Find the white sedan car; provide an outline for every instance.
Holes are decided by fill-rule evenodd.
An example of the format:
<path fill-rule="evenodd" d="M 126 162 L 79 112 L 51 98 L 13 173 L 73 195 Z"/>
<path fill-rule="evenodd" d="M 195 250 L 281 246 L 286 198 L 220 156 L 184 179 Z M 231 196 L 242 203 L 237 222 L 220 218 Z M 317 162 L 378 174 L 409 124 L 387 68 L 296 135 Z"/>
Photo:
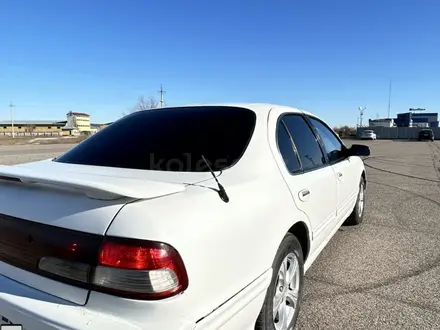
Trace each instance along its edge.
<path fill-rule="evenodd" d="M 377 138 L 377 136 L 373 130 L 364 130 L 361 134 L 361 139 L 374 140 L 378 139 Z"/>
<path fill-rule="evenodd" d="M 343 223 L 358 224 L 363 218 L 366 177 L 361 156 L 370 155 L 369 147 L 358 145 L 347 148 L 330 128 L 316 116 L 293 108 L 263 104 L 239 104 L 177 107 L 137 112 L 124 117 L 59 157 L 54 159 L 0 168 L 0 323 L 21 324 L 28 330 L 72 329 L 177 330 L 288 330 L 294 328 L 300 307 L 305 272 Z"/>

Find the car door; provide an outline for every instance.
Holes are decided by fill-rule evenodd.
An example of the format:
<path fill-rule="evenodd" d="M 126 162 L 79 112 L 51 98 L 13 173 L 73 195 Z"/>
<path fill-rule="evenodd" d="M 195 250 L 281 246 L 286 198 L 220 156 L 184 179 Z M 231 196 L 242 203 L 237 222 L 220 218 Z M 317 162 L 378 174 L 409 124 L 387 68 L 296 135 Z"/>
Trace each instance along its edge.
<path fill-rule="evenodd" d="M 358 192 L 361 175 L 356 165 L 357 159 L 350 157 L 346 157 L 346 148 L 342 142 L 330 128 L 324 122 L 317 118 L 312 116 L 306 116 L 313 127 L 321 142 L 327 155 L 327 157 L 335 174 L 337 182 L 338 218 L 346 217 L 353 209 L 355 205 Z"/>
<path fill-rule="evenodd" d="M 337 197 L 337 192 L 335 175 L 332 169 L 329 165 L 312 129 L 301 114 L 283 114 L 278 123 L 278 147 L 285 161 L 286 169 L 283 174 L 291 192 L 297 208 L 306 214 L 310 222 L 314 239 L 319 237 L 321 233 L 325 233 L 325 228 L 336 219 Z"/>

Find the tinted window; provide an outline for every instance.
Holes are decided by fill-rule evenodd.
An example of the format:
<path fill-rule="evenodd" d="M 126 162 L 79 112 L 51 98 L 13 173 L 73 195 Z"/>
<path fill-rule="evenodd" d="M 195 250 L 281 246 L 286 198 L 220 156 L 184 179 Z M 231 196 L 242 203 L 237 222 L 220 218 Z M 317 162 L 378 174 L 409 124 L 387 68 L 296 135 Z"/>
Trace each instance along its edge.
<path fill-rule="evenodd" d="M 299 155 L 301 162 L 303 170 L 310 170 L 319 167 L 325 163 L 325 159 L 322 152 L 320 147 L 316 140 L 315 136 L 311 129 L 302 116 L 296 115 L 283 115 L 283 120 L 287 127 L 292 137 Z"/>
<path fill-rule="evenodd" d="M 312 124 L 316 129 L 323 143 L 327 153 L 330 162 L 334 162 L 339 160 L 343 158 L 342 149 L 343 151 L 343 146 L 339 140 L 331 130 L 324 124 L 320 121 L 313 118 L 309 118 Z M 371 133 L 373 131 L 366 131 Z"/>
<path fill-rule="evenodd" d="M 279 149 L 287 168 L 291 172 L 296 172 L 300 170 L 300 166 L 299 161 L 294 151 L 292 142 L 284 125 L 280 122 L 278 126 L 277 135 L 277 141 Z"/>
<path fill-rule="evenodd" d="M 55 160 L 57 162 L 111 167 L 167 171 L 200 172 L 209 170 L 202 160 L 202 155 L 207 159 L 213 170 L 217 171 L 232 166 L 240 159 L 246 148 L 253 133 L 256 121 L 256 116 L 254 112 L 248 109 L 232 107 L 185 107 L 181 108 L 170 108 L 142 111 L 134 113 L 119 120 L 98 133 L 90 137 L 71 150 Z"/>

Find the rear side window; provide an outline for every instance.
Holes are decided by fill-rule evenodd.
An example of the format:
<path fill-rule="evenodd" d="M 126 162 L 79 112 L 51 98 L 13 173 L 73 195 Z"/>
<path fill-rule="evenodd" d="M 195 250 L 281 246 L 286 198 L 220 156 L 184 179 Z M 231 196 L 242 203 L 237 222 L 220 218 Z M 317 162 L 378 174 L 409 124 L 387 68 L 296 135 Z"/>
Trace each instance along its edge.
<path fill-rule="evenodd" d="M 313 170 L 320 167 L 326 162 L 320 146 L 319 145 L 313 132 L 305 120 L 301 115 L 284 115 L 282 119 L 293 139 L 301 161 L 303 171 Z"/>
<path fill-rule="evenodd" d="M 292 143 L 291 139 L 283 123 L 281 121 L 278 125 L 277 134 L 277 140 L 278 146 L 280 153 L 289 172 L 294 173 L 300 171 L 301 169 L 297 155 L 294 151 L 294 147 Z"/>
<path fill-rule="evenodd" d="M 194 172 L 207 172 L 208 168 L 203 161 L 202 155 L 206 158 L 213 170 L 218 171 L 233 166 L 243 155 L 252 136 L 257 118 L 254 112 L 245 108 L 220 106 L 216 107 L 201 107 L 168 108 L 142 111 L 131 114 L 121 119 L 94 135 L 90 137 L 74 148 L 55 160 L 56 162 L 87 165 L 148 170 Z"/>

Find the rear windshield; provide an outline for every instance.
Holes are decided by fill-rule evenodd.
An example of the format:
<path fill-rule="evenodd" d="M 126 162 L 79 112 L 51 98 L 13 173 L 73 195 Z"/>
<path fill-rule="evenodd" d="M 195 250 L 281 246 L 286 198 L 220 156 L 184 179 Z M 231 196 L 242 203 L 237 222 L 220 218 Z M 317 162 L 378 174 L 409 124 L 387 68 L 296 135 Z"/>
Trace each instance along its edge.
<path fill-rule="evenodd" d="M 131 114 L 117 121 L 91 137 L 53 161 L 64 163 L 148 170 L 194 172 L 207 172 L 208 168 L 203 160 L 202 154 L 215 172 L 233 166 L 241 157 L 245 151 L 254 131 L 256 120 L 255 112 L 244 108 L 219 106 L 215 107 L 201 107 L 168 108 L 142 111 Z"/>

